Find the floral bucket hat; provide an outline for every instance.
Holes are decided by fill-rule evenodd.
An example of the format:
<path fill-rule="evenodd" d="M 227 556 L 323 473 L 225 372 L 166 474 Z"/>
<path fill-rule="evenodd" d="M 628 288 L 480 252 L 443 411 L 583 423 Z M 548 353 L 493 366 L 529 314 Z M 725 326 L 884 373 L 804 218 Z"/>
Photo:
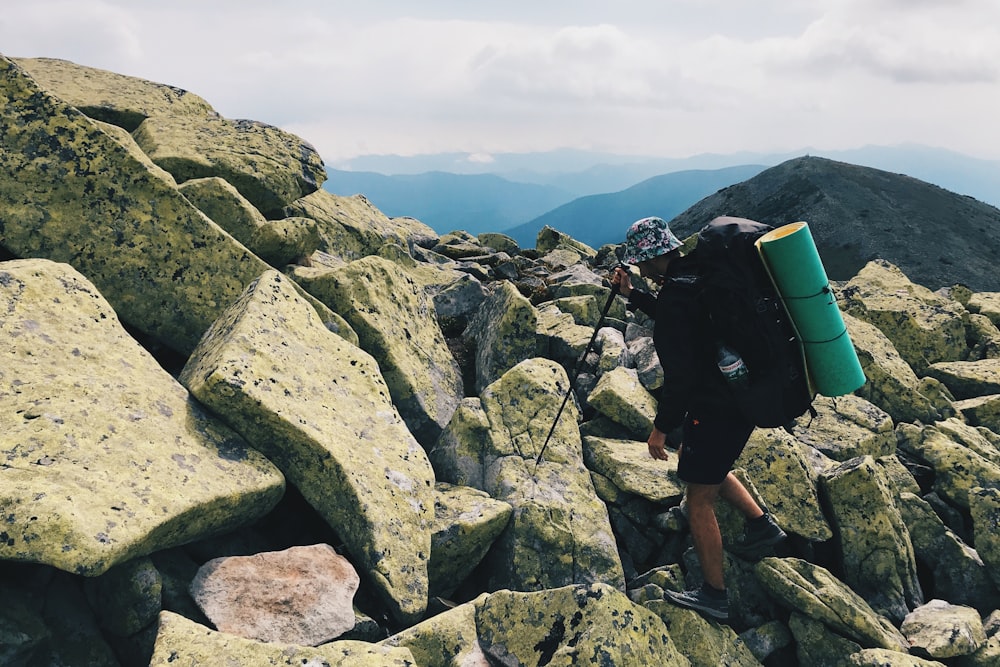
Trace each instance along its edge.
<path fill-rule="evenodd" d="M 623 261 L 627 264 L 634 265 L 667 253 L 682 246 L 682 242 L 673 234 L 664 220 L 658 217 L 646 217 L 635 222 L 631 225 L 626 235 L 625 255 Z"/>

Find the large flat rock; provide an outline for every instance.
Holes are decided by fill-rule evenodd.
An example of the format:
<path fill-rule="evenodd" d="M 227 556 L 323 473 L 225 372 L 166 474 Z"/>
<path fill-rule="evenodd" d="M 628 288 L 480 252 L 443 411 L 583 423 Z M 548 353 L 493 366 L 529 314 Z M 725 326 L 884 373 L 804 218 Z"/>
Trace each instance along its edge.
<path fill-rule="evenodd" d="M 281 473 L 233 431 L 206 415 L 196 402 L 122 327 L 112 308 L 88 280 L 67 265 L 40 259 L 0 262 L 0 484 L 0 559 L 42 563 L 82 575 L 99 575 L 118 563 L 227 530 L 262 516 L 278 502 L 285 488 Z"/>
<path fill-rule="evenodd" d="M 181 383 L 272 460 L 343 540 L 360 569 L 366 570 L 391 610 L 400 620 L 413 621 L 426 610 L 434 501 L 434 474 L 427 457 L 391 402 L 389 389 L 374 358 L 324 327 L 311 306 L 298 295 L 292 280 L 272 269 L 260 277 L 210 328 L 180 375 Z"/>

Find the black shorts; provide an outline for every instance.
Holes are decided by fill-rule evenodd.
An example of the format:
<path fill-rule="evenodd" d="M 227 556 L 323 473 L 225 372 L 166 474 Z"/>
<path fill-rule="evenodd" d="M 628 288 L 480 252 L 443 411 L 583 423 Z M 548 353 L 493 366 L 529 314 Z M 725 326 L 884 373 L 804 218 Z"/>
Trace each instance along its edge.
<path fill-rule="evenodd" d="M 737 414 L 724 417 L 699 418 L 689 413 L 683 425 L 683 441 L 677 469 L 678 476 L 683 482 L 710 485 L 721 484 L 744 448 L 755 426 Z"/>

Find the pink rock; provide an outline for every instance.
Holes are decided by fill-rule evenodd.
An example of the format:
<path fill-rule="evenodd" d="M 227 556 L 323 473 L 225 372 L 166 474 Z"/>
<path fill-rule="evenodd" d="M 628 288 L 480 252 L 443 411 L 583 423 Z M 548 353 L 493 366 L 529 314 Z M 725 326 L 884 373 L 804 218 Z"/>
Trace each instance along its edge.
<path fill-rule="evenodd" d="M 279 642 L 307 646 L 315 646 L 333 639 L 353 628 L 356 623 L 352 600 L 360 584 L 359 576 L 351 563 L 327 544 L 293 547 L 283 551 L 261 553 L 256 555 L 213 559 L 202 566 L 190 585 L 190 593 L 200 608 L 219 631 L 261 641 Z"/>

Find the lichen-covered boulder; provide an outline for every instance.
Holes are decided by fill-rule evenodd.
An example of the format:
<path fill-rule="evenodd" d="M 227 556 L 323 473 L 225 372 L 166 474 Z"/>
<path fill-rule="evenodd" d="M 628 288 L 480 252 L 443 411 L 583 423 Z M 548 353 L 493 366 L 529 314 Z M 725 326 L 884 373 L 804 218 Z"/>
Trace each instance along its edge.
<path fill-rule="evenodd" d="M 788 648 L 794 642 L 791 633 L 786 623 L 780 620 L 771 620 L 763 624 L 740 633 L 739 638 L 759 661 L 764 662 L 777 651 Z"/>
<path fill-rule="evenodd" d="M 557 249 L 567 249 L 576 253 L 580 258 L 593 259 L 596 257 L 597 253 L 594 249 L 564 233 L 545 225 L 538 233 L 536 237 L 536 250 L 541 254 L 545 254 Z"/>
<path fill-rule="evenodd" d="M 377 360 L 383 377 L 388 385 L 393 402 L 413 435 L 428 447 L 434 442 L 450 419 L 463 393 L 461 371 L 450 351 L 435 317 L 432 299 L 399 265 L 378 256 L 370 256 L 352 262 L 343 268 L 330 270 L 306 282 L 309 291 L 346 319 L 359 337 L 359 345 Z"/>
<path fill-rule="evenodd" d="M 862 649 L 858 643 L 843 636 L 826 625 L 803 614 L 793 611 L 789 616 L 788 626 L 795 642 L 796 656 L 799 665 L 840 665 Z"/>
<path fill-rule="evenodd" d="M 0 262 L 0 409 L 5 416 L 3 430 L 0 538 L 0 558 L 48 564 L 67 571 L 92 576 L 102 574 L 114 565 L 252 521 L 273 508 L 285 489 L 281 473 L 234 432 L 207 415 L 179 384 L 121 326 L 111 306 L 91 283 L 69 266 L 41 259 Z"/>
<path fill-rule="evenodd" d="M 519 254 L 520 248 L 516 240 L 505 234 L 494 232 L 485 232 L 475 235 L 480 243 L 496 252 L 503 252 L 509 255 L 514 255 Z"/>
<path fill-rule="evenodd" d="M 630 340 L 626 331 L 626 346 L 630 361 L 627 365 L 636 369 L 639 379 L 650 392 L 657 392 L 663 385 L 664 374 L 651 336 L 641 336 Z"/>
<path fill-rule="evenodd" d="M 844 311 L 843 316 L 867 381 L 855 394 L 874 404 L 891 416 L 896 422 L 933 421 L 938 418 L 938 411 L 930 398 L 922 394 L 920 380 L 909 365 L 900 355 L 888 337 L 874 325 L 854 317 Z"/>
<path fill-rule="evenodd" d="M 981 427 L 975 427 L 957 418 L 951 418 L 932 424 L 936 429 L 958 442 L 968 447 L 988 461 L 1000 464 L 1000 435 L 999 435 Z"/>
<path fill-rule="evenodd" d="M 207 101 L 192 93 L 175 87 L 53 58 L 12 58 L 12 60 L 25 69 L 40 86 L 93 119 L 109 123 L 131 132 L 146 118 L 156 115 L 216 116 L 217 114 Z"/>
<path fill-rule="evenodd" d="M 985 613 L 992 611 L 1000 595 L 978 553 L 947 527 L 927 501 L 910 492 L 902 492 L 897 504 L 909 532 L 917 563 L 923 568 L 925 582 L 930 580 L 932 595 L 942 597 L 954 603 L 972 606 Z"/>
<path fill-rule="evenodd" d="M 1000 292 L 981 292 L 972 294 L 967 301 L 966 306 L 971 312 L 981 314 L 989 318 L 996 327 L 1000 328 Z"/>
<path fill-rule="evenodd" d="M 279 213 L 284 206 L 317 190 L 327 177 L 322 160 L 312 145 L 291 133 L 264 123 L 248 120 L 231 120 L 216 116 L 159 115 L 145 119 L 133 133 L 135 140 L 152 161 L 171 174 L 180 183 L 191 179 L 218 176 L 230 183 L 266 217 L 281 217 Z"/>
<path fill-rule="evenodd" d="M 965 421 L 972 425 L 985 427 L 994 432 L 1000 433 L 1000 394 L 992 394 L 954 402 L 955 409 L 964 417 Z"/>
<path fill-rule="evenodd" d="M 272 266 L 279 269 L 293 262 L 307 262 L 309 257 L 318 249 L 320 242 L 317 223 L 309 218 L 299 216 L 268 220 L 233 186 L 220 177 L 205 177 L 186 181 L 178 187 L 187 199 L 256 255 Z"/>
<path fill-rule="evenodd" d="M 95 125 L 101 129 L 125 148 L 131 156 L 144 165 L 154 175 L 158 177 L 171 187 L 177 187 L 176 180 L 170 174 L 153 163 L 137 144 L 131 134 L 124 129 L 112 124 L 92 119 Z"/>
<path fill-rule="evenodd" d="M 89 578 L 84 581 L 84 590 L 91 608 L 96 612 L 99 625 L 113 636 L 128 637 L 137 633 L 155 621 L 162 608 L 162 577 L 149 557 L 140 557 L 114 567 L 98 577 Z"/>
<path fill-rule="evenodd" d="M 934 660 L 925 659 L 908 653 L 886 649 L 872 648 L 860 650 L 849 655 L 839 664 L 845 667 L 945 667 L 945 663 Z M 801 663 L 805 664 L 819 664 L 817 663 Z"/>
<path fill-rule="evenodd" d="M 987 635 L 987 642 L 974 653 L 955 659 L 955 664 L 959 667 L 993 667 L 1000 664 L 1000 619 L 1000 609 L 993 612 L 983 619 L 984 630 Z"/>
<path fill-rule="evenodd" d="M 683 608 L 667 600 L 653 600 L 643 603 L 644 607 L 654 613 L 662 619 L 669 630 L 670 637 L 679 652 L 687 657 L 693 667 L 715 667 L 721 665 L 728 667 L 760 667 L 761 664 L 736 633 L 727 625 L 707 620 L 695 611 Z"/>
<path fill-rule="evenodd" d="M 397 242 L 407 249 L 412 245 L 428 248 L 437 242 L 438 236 L 430 227 L 411 218 L 389 218 L 361 194 L 348 197 L 335 195 L 325 190 L 321 189 L 288 204 L 283 210 L 283 216 L 303 216 L 316 220 L 321 241 L 319 249 L 346 260 L 352 260 L 376 253 L 382 245 L 388 242 Z"/>
<path fill-rule="evenodd" d="M 531 359 L 520 363 L 484 390 L 480 398 L 489 428 L 487 441 L 481 445 L 485 492 L 513 506 L 512 517 L 488 556 L 491 589 L 537 590 L 579 583 L 602 581 L 624 589 L 624 573 L 605 503 L 597 496 L 590 474 L 584 465 L 576 410 L 568 403 L 559 420 L 554 421 L 569 381 L 563 368 L 548 359 Z M 542 448 L 551 429 L 552 435 L 543 453 Z"/>
<path fill-rule="evenodd" d="M 93 282 L 125 322 L 176 351 L 188 354 L 211 323 L 268 265 L 201 213 L 171 184 L 96 123 L 41 88 L 13 62 L 0 56 L 0 175 L 0 204 L 0 243 L 19 257 L 42 257 L 69 264 Z"/>
<path fill-rule="evenodd" d="M 241 243 L 249 248 L 252 240 L 258 229 L 267 223 L 266 219 L 236 188 L 223 178 L 216 176 L 190 179 L 178 185 L 178 189 L 190 202 Z"/>
<path fill-rule="evenodd" d="M 666 462 L 651 458 L 645 441 L 623 440 L 588 436 L 583 438 L 584 460 L 589 470 L 598 473 L 612 482 L 619 491 L 638 496 L 667 507 L 677 505 L 683 496 L 684 487 L 676 475 L 677 457 L 672 455 Z"/>
<path fill-rule="evenodd" d="M 448 332 L 460 333 L 467 326 L 470 318 L 478 309 L 487 296 L 487 292 L 481 281 L 468 274 L 463 274 L 447 284 L 433 294 L 433 300 L 437 318 L 447 336 Z"/>
<path fill-rule="evenodd" d="M 969 492 L 975 487 L 1000 488 L 1000 461 L 991 460 L 987 451 L 979 451 L 959 439 L 956 433 L 942 430 L 941 425 L 924 427 L 913 437 L 905 437 L 900 440 L 900 446 L 934 469 L 933 488 L 941 496 L 960 508 L 969 509 Z"/>
<path fill-rule="evenodd" d="M 874 260 L 866 265 L 847 285 L 843 292 L 848 297 L 844 307 L 847 312 L 876 326 L 892 341 L 895 348 L 919 376 L 929 364 L 944 361 L 956 361 L 965 359 L 968 352 L 965 335 L 964 316 L 968 313 L 960 303 L 912 282 L 895 266 L 883 260 Z"/>
<path fill-rule="evenodd" d="M 844 581 L 876 610 L 898 623 L 910 610 L 923 603 L 923 595 L 917 575 L 917 569 L 913 546 L 904 522 L 897 507 L 884 472 L 871 456 L 853 458 L 821 475 L 821 486 L 834 530 L 836 542 L 844 572 Z"/>
<path fill-rule="evenodd" d="M 974 361 L 963 361 L 941 362 L 932 364 L 926 368 L 925 374 L 941 381 L 958 400 L 1000 393 L 1000 359 L 982 359 Z"/>
<path fill-rule="evenodd" d="M 651 432 L 657 409 L 657 399 L 640 383 L 636 370 L 620 366 L 601 375 L 596 385 L 587 398 L 588 404 L 609 419 L 625 427 L 638 438 L 646 437 Z"/>
<path fill-rule="evenodd" d="M 260 665 L 295 667 L 322 665 L 333 667 L 411 667 L 416 664 L 412 653 L 405 647 L 382 646 L 361 641 L 337 641 L 315 647 L 273 642 L 261 642 L 213 630 L 172 612 L 164 611 L 160 614 L 159 625 L 150 667 L 175 667 L 179 665 L 225 665 L 229 667 L 256 667 Z"/>
<path fill-rule="evenodd" d="M 485 256 L 488 251 L 474 235 L 460 230 L 456 230 L 443 235 L 439 238 L 437 243 L 431 248 L 432 251 L 453 260 L 467 260 L 474 261 Z"/>
<path fill-rule="evenodd" d="M 345 543 L 359 567 L 365 569 L 393 615 L 400 621 L 414 621 L 424 613 L 427 601 L 427 571 L 433 510 L 433 471 L 426 456 L 392 404 L 389 390 L 373 357 L 325 329 L 308 303 L 299 297 L 290 279 L 272 269 L 261 276 L 210 328 L 179 376 L 194 395 L 254 444 L 278 466 Z"/>
<path fill-rule="evenodd" d="M 784 606 L 809 618 L 822 623 L 836 632 L 867 648 L 884 648 L 906 652 L 909 645 L 904 636 L 886 619 L 873 610 L 867 602 L 823 567 L 801 559 L 766 557 L 756 564 L 755 571 L 757 577 L 768 593 Z"/>
<path fill-rule="evenodd" d="M 510 504 L 491 498 L 486 492 L 470 487 L 439 483 L 435 487 L 436 495 L 430 560 L 428 564 L 430 596 L 448 598 L 480 563 L 509 521 L 512 510 Z"/>
<path fill-rule="evenodd" d="M 532 593 L 503 590 L 491 594 L 477 609 L 476 620 L 483 649 L 493 665 L 614 665 L 618 667 L 645 667 L 652 665 L 667 667 L 687 667 L 691 664 L 674 643 L 666 626 L 654 613 L 630 601 L 623 593 L 605 584 L 598 583 L 588 586 L 568 586 Z"/>
<path fill-rule="evenodd" d="M 978 554 L 986 565 L 990 576 L 996 587 L 1000 590 L 1000 488 L 993 488 L 973 487 L 968 495 L 970 513 L 973 523 L 976 549 Z"/>
<path fill-rule="evenodd" d="M 593 334 L 593 329 L 575 323 L 572 315 L 562 311 L 552 303 L 545 303 L 535 309 L 537 320 L 536 334 L 538 345 L 536 351 L 537 355 L 563 361 L 571 368 L 577 366 L 577 361 L 583 354 Z"/>
<path fill-rule="evenodd" d="M 601 315 L 601 307 L 598 303 L 594 295 L 590 294 L 564 297 L 553 300 L 553 303 L 559 310 L 572 316 L 575 323 L 592 329 L 597 325 Z"/>
<path fill-rule="evenodd" d="M 510 282 L 505 280 L 496 285 L 471 321 L 462 337 L 475 344 L 476 354 L 476 391 L 480 392 L 517 364 L 536 355 L 537 349 L 535 338 L 538 318 L 535 308 Z"/>
<path fill-rule="evenodd" d="M 877 458 L 895 453 L 896 441 L 892 419 L 886 412 L 863 398 L 853 395 L 846 395 L 834 398 L 818 396 L 812 404 L 818 414 L 813 418 L 805 417 L 799 420 L 802 426 L 795 430 L 795 436 L 799 441 L 816 449 L 832 459 L 842 462 L 855 457 L 867 455 Z"/>
<path fill-rule="evenodd" d="M 539 262 L 551 270 L 563 270 L 580 262 L 582 257 L 580 252 L 569 248 L 560 247 L 549 251 L 539 258 Z"/>
<path fill-rule="evenodd" d="M 603 278 L 585 263 L 576 263 L 567 268 L 551 275 L 546 280 L 548 293 L 552 299 L 574 298 L 588 295 L 594 297 L 598 304 L 608 307 L 607 317 L 622 320 L 627 316 L 626 299 L 615 298 L 608 304 L 611 293 L 611 289 Z"/>
<path fill-rule="evenodd" d="M 476 611 L 489 596 L 486 592 L 472 601 L 461 604 L 401 631 L 379 642 L 383 646 L 408 648 L 414 656 L 415 664 L 421 667 L 489 667 L 489 663 L 479 644 L 476 622 Z"/>
<path fill-rule="evenodd" d="M 598 376 L 623 365 L 629 354 L 624 339 L 624 333 L 612 326 L 604 326 L 597 331 L 595 340 L 599 350 L 599 355 L 596 367 L 596 372 Z"/>
<path fill-rule="evenodd" d="M 1000 330 L 986 315 L 971 313 L 967 317 L 967 338 L 971 344 L 968 356 L 969 361 L 980 359 L 1000 357 Z"/>
<path fill-rule="evenodd" d="M 926 655 L 932 658 L 946 659 L 972 654 L 985 644 L 986 637 L 979 613 L 973 608 L 961 605 L 950 604 L 944 600 L 934 599 L 912 611 L 902 622 L 900 629 L 910 642 L 913 651 Z"/>
<path fill-rule="evenodd" d="M 497 454 L 489 448 L 490 432 L 491 428 L 481 401 L 478 397 L 468 397 L 460 401 L 451 419 L 428 454 L 438 481 L 481 489 L 486 489 L 484 462 Z"/>
<path fill-rule="evenodd" d="M 744 470 L 764 505 L 786 531 L 803 537 L 813 542 L 827 541 L 833 534 L 820 503 L 816 480 L 806 459 L 803 446 L 782 429 L 756 429 L 735 464 L 737 468 Z M 740 521 L 739 530 L 743 527 Z"/>

